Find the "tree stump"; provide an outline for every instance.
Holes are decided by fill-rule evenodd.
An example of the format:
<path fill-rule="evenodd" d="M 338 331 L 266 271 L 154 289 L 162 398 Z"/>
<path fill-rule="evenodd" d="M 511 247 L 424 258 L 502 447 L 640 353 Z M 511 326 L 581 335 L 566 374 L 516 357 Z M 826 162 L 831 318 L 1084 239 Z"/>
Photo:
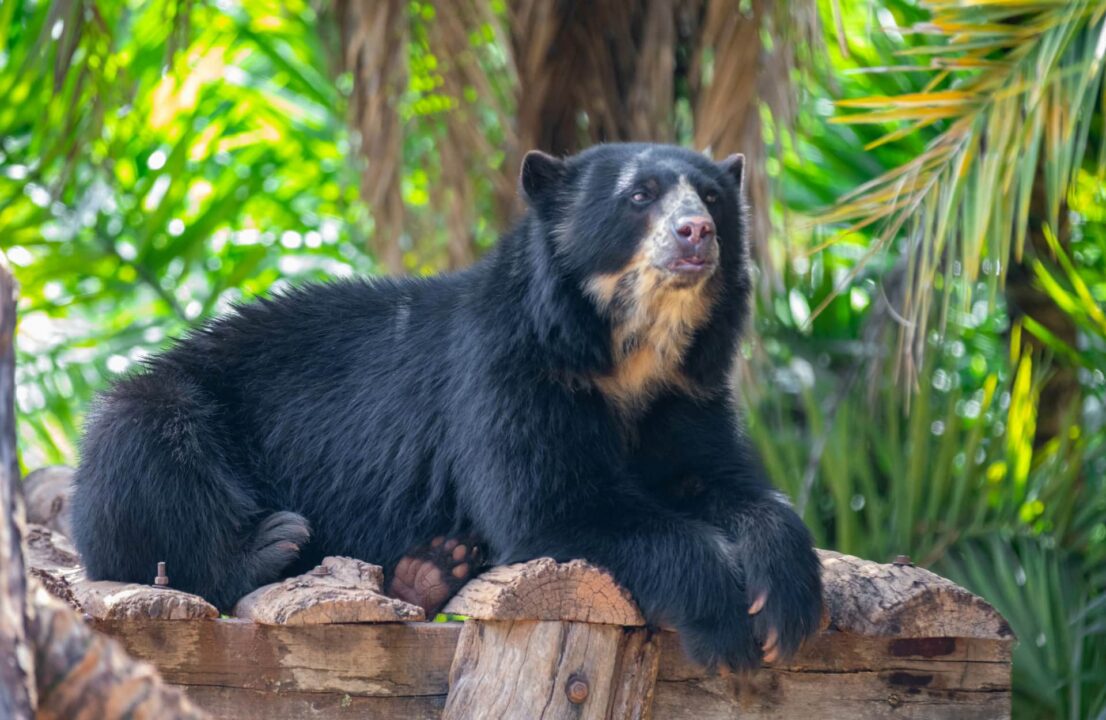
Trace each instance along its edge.
<path fill-rule="evenodd" d="M 641 718 L 647 716 L 659 664 L 660 646 L 655 632 L 644 627 L 644 619 L 628 594 L 606 573 L 580 560 L 562 564 L 546 558 L 526 563 L 495 568 L 468 583 L 444 611 L 468 616 L 459 638 L 451 668 L 449 695 L 442 717 L 451 720 L 494 718 Z"/>

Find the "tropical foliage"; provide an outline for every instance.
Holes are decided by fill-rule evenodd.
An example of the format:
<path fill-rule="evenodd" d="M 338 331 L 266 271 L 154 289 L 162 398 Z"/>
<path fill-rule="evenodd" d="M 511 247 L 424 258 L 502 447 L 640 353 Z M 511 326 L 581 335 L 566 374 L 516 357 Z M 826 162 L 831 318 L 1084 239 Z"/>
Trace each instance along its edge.
<path fill-rule="evenodd" d="M 794 498 L 821 545 L 881 560 L 903 552 L 981 593 L 1005 613 L 1021 639 L 1015 654 L 1015 712 L 1019 717 L 1106 718 L 1106 156 L 1104 130 L 1106 3 L 1101 0 L 827 0 L 777 3 L 718 0 L 615 0 L 609 3 L 548 3 L 537 0 L 276 2 L 272 0 L 3 0 L 0 4 L 0 248 L 21 284 L 18 396 L 23 465 L 75 461 L 80 422 L 94 391 L 195 322 L 242 298 L 308 279 L 391 270 L 425 273 L 466 264 L 481 253 L 513 215 L 514 166 L 531 145 L 565 153 L 604 139 L 658 139 L 750 154 L 760 282 L 757 335 L 744 347 L 742 394 L 769 473 Z"/>

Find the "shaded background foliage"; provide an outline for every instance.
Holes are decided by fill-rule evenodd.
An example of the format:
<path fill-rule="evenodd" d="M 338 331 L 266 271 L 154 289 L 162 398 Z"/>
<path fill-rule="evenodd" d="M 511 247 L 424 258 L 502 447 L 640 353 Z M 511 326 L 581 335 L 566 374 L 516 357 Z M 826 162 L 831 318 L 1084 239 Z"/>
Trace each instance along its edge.
<path fill-rule="evenodd" d="M 3 0 L 0 4 L 0 248 L 21 284 L 18 393 L 22 462 L 29 467 L 76 460 L 80 420 L 93 393 L 197 321 L 223 311 L 232 303 L 281 286 L 353 273 L 434 272 L 472 263 L 518 212 L 514 169 L 530 147 L 565 154 L 604 140 L 668 140 L 721 154 L 747 152 L 759 282 L 756 335 L 745 344 L 739 391 L 749 411 L 749 429 L 774 480 L 791 494 L 821 545 L 885 561 L 902 552 L 981 593 L 1007 615 L 1021 639 L 1015 655 L 1015 712 L 1018 717 L 1106 718 L 1106 314 L 1106 197 L 1103 111 L 1106 4 L 1100 0 L 800 0 L 425 1 L 419 0 Z"/>

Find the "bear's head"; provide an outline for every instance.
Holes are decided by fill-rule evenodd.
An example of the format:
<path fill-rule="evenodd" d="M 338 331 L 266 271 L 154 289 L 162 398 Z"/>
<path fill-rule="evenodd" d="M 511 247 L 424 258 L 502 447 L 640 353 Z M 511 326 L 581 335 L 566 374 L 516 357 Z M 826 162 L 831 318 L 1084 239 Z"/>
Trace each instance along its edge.
<path fill-rule="evenodd" d="M 680 147 L 642 144 L 606 144 L 563 160 L 535 151 L 525 156 L 519 181 L 533 213 L 545 229 L 557 267 L 591 303 L 608 328 L 610 367 L 593 379 L 598 387 L 623 410 L 638 411 L 663 387 L 696 391 L 687 366 L 698 345 L 714 353 L 732 352 L 742 322 L 749 286 L 749 264 L 741 201 L 743 157 L 735 154 L 718 163 Z"/>

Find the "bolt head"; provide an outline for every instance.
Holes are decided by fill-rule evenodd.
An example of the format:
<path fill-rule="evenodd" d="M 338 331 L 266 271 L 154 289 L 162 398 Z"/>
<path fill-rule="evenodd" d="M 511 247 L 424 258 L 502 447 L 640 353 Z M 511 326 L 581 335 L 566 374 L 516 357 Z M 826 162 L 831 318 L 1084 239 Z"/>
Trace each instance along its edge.
<path fill-rule="evenodd" d="M 570 702 L 574 704 L 581 704 L 587 699 L 589 692 L 589 686 L 585 678 L 577 676 L 569 677 L 565 690 L 567 696 Z"/>

